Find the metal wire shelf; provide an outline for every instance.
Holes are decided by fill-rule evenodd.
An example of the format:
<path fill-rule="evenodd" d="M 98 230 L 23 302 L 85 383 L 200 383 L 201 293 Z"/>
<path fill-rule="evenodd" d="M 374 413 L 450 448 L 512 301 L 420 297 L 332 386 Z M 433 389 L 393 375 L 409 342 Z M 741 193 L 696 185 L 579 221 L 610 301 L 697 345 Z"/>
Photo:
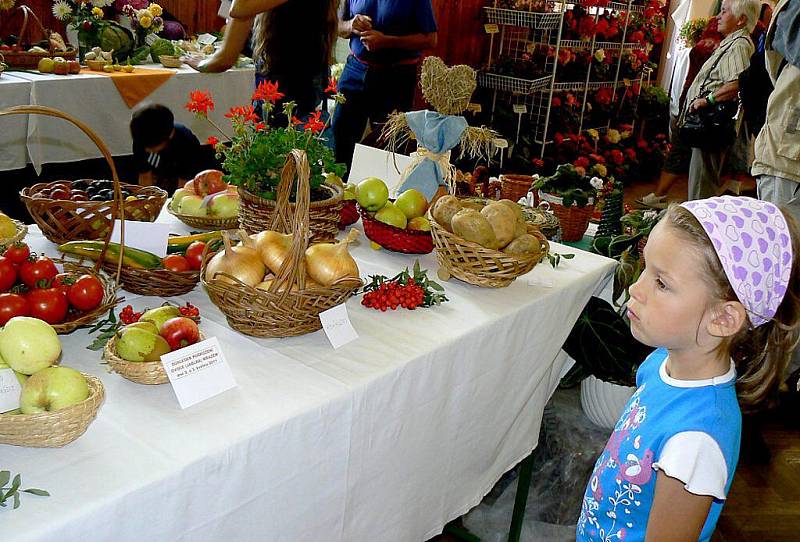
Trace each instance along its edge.
<path fill-rule="evenodd" d="M 477 84 L 484 88 L 521 94 L 531 94 L 539 90 L 547 89 L 553 76 L 547 76 L 535 79 L 525 79 L 496 74 L 491 72 L 482 71 L 477 74 Z"/>
<path fill-rule="evenodd" d="M 484 7 L 487 22 L 500 25 L 505 25 L 538 29 L 554 29 L 558 28 L 563 12 L 551 13 L 531 12 L 489 7 Z"/>

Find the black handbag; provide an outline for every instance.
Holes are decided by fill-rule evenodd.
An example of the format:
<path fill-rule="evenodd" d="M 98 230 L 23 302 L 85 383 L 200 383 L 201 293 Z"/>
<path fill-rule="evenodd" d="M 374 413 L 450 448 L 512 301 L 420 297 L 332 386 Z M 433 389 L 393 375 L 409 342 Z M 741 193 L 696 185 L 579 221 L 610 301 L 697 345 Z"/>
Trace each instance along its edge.
<path fill-rule="evenodd" d="M 736 138 L 736 117 L 739 107 L 739 101 L 726 101 L 713 103 L 694 111 L 687 111 L 678 132 L 682 143 L 689 147 L 698 148 L 702 150 L 715 151 L 721 150 L 731 146 Z M 700 89 L 699 96 L 706 96 L 705 89 L 711 74 L 719 61 L 727 52 L 736 40 L 733 40 L 723 53 L 717 57 Z"/>

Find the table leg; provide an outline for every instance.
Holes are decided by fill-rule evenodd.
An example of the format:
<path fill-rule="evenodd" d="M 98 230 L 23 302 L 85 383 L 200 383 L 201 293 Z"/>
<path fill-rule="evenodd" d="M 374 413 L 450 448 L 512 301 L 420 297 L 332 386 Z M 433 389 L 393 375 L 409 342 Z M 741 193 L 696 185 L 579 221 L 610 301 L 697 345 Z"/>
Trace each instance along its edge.
<path fill-rule="evenodd" d="M 465 542 L 481 542 L 481 539 L 477 536 L 471 533 L 464 527 L 456 522 L 457 520 L 446 525 L 443 532 L 451 536 L 457 540 Z"/>
<path fill-rule="evenodd" d="M 517 485 L 517 490 L 508 539 L 508 542 L 519 542 L 521 533 L 532 475 L 533 453 L 532 453 L 521 462 L 519 475 Z"/>

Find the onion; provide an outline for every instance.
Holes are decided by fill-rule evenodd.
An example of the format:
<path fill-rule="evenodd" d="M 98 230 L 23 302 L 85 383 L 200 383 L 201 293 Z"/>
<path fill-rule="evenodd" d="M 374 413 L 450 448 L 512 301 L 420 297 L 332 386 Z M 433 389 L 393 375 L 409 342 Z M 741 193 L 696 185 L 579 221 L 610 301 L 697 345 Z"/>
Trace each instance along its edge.
<path fill-rule="evenodd" d="M 359 278 L 359 270 L 355 261 L 349 253 L 348 246 L 360 233 L 357 229 L 352 229 L 345 239 L 335 244 L 323 243 L 310 246 L 305 252 L 307 274 L 325 288 L 344 278 Z"/>
<path fill-rule="evenodd" d="M 293 240 L 293 236 L 288 234 L 283 234 L 273 231 L 268 230 L 260 233 L 255 237 L 255 248 L 262 261 L 272 273 L 277 274 L 285 260 L 290 255 Z"/>
<path fill-rule="evenodd" d="M 241 245 L 232 247 L 228 233 L 223 231 L 222 235 L 224 246 L 224 250 L 215 255 L 206 266 L 206 280 L 215 280 L 235 284 L 233 280 L 224 276 L 217 277 L 217 273 L 224 273 L 234 277 L 243 283 L 253 287 L 260 283 L 263 279 L 265 274 L 265 267 L 257 253 L 253 248 Z M 243 238 L 247 238 L 246 234 Z"/>

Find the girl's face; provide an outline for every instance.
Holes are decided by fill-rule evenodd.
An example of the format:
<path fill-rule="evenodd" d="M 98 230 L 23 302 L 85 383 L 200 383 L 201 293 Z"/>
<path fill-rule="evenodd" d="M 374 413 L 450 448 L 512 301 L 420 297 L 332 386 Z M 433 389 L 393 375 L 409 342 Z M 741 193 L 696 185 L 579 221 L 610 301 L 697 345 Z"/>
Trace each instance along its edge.
<path fill-rule="evenodd" d="M 722 4 L 720 12 L 718 16 L 718 32 L 724 36 L 726 36 L 744 26 L 742 22 L 745 17 L 735 17 L 731 11 L 729 0 L 724 0 Z"/>
<path fill-rule="evenodd" d="M 628 312 L 633 336 L 642 343 L 655 347 L 664 347 L 671 351 L 686 351 L 697 348 L 707 349 L 713 346 L 715 339 L 706 332 L 711 316 L 713 301 L 710 289 L 701 272 L 705 265 L 700 255 L 693 249 L 687 248 L 688 243 L 670 226 L 662 221 L 651 232 L 645 250 L 646 267 L 638 280 L 630 289 L 631 299 L 628 305 Z"/>

